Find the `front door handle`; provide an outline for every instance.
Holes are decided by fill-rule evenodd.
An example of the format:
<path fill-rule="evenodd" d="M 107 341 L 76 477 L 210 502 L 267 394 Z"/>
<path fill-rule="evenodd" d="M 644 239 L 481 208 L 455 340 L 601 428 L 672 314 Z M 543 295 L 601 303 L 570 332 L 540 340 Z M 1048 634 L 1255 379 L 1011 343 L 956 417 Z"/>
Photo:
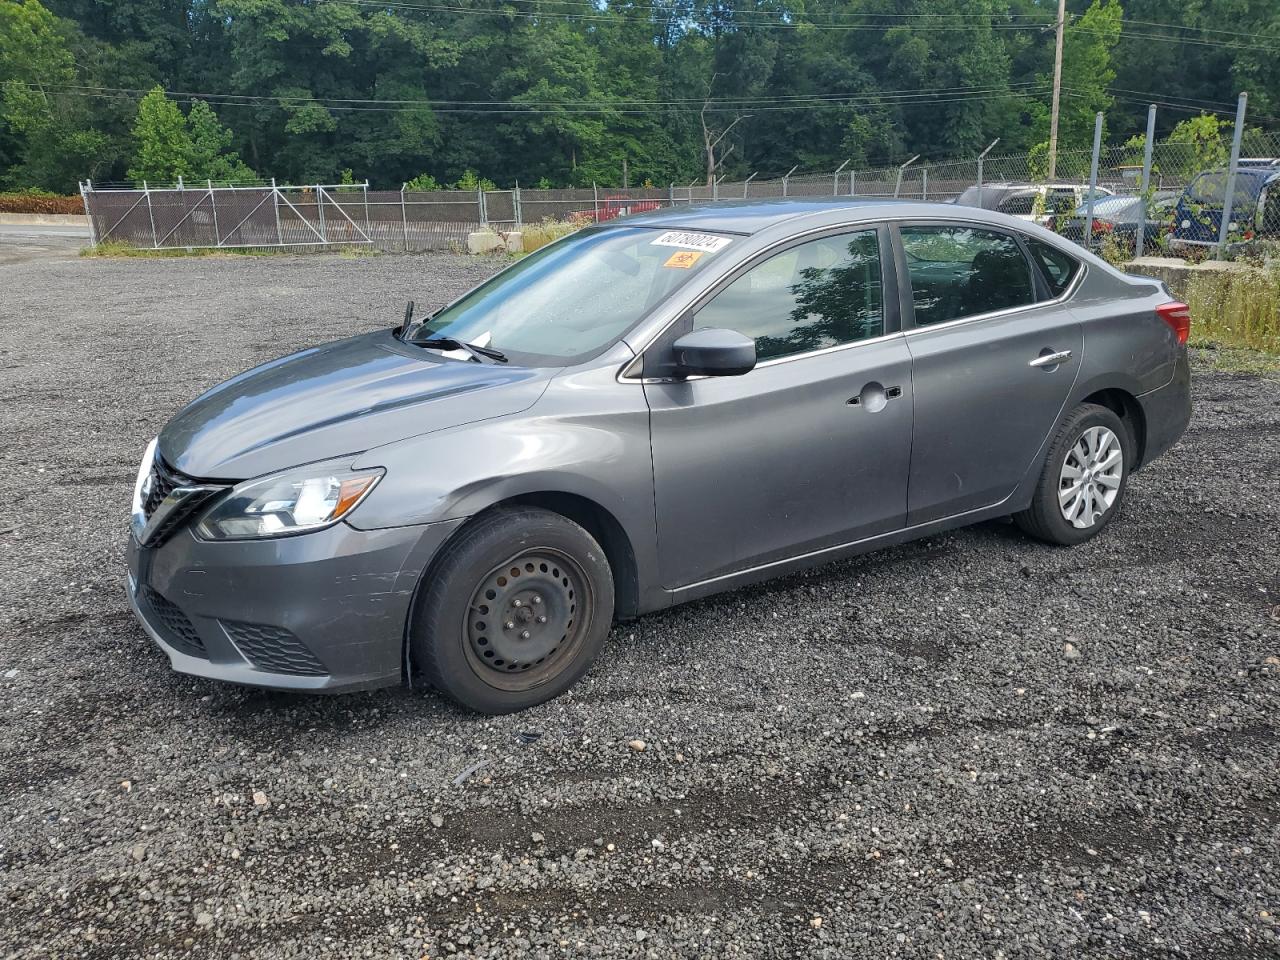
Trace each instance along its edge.
<path fill-rule="evenodd" d="M 889 401 L 901 397 L 903 393 L 901 386 L 893 386 L 886 388 L 878 382 L 872 381 L 865 385 L 858 394 L 848 399 L 847 405 L 860 406 L 868 412 L 875 413 L 883 410 Z"/>
<path fill-rule="evenodd" d="M 1054 368 L 1067 361 L 1072 357 L 1072 350 L 1066 350 L 1053 352 L 1047 348 L 1038 356 L 1029 362 L 1029 366 L 1036 368 Z"/>

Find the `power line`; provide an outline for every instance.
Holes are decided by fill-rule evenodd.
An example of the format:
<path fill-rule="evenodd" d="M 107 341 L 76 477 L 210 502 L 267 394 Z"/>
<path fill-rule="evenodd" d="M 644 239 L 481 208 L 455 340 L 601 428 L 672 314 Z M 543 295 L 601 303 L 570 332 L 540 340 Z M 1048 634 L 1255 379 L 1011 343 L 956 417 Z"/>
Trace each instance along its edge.
<path fill-rule="evenodd" d="M 363 98 L 337 98 L 283 95 L 253 95 L 173 90 L 163 90 L 166 96 L 182 102 L 198 100 L 222 106 L 271 106 L 316 105 L 331 109 L 378 109 L 387 110 L 428 107 L 437 112 L 473 112 L 478 113 L 529 112 L 550 107 L 591 108 L 591 112 L 612 113 L 635 107 L 669 106 L 688 109 L 703 106 L 703 98 L 679 98 L 667 100 L 543 100 L 533 101 L 503 100 L 483 101 L 418 99 L 390 100 Z M 853 93 L 799 95 L 711 100 L 708 110 L 783 109 L 862 103 L 956 102 L 984 95 L 995 97 L 1026 95 L 1044 91 L 1048 81 L 1026 81 L 1013 84 L 982 87 L 907 88 L 896 90 Z M 149 93 L 147 89 L 68 84 L 42 86 L 76 95 L 104 98 L 119 96 L 139 97 Z M 546 108 L 545 113 L 573 112 Z M 948 95 L 949 99 L 940 102 L 937 95 Z M 479 108 L 472 110 L 450 108 Z"/>

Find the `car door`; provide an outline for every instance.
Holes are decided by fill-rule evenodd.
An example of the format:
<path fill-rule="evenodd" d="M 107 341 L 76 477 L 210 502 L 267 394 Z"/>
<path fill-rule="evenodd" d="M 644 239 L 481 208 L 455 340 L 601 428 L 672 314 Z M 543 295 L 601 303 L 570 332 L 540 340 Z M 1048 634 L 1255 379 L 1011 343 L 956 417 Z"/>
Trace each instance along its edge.
<path fill-rule="evenodd" d="M 681 332 L 708 327 L 733 329 L 756 339 L 757 366 L 744 376 L 649 380 L 644 387 L 650 410 L 658 544 L 664 587 L 676 588 L 899 528 L 904 525 L 911 436 L 911 363 L 899 326 L 895 273 L 881 268 L 889 259 L 889 234 L 883 227 L 840 231 L 793 243 L 756 259 L 725 280 L 646 351 L 646 376 Z"/>
<path fill-rule="evenodd" d="M 908 500 L 908 525 L 915 525 L 993 505 L 1008 497 L 1030 468 L 1040 448 L 1058 422 L 1078 370 L 1083 344 L 1083 328 L 1060 301 L 1069 288 L 1052 289 L 1027 256 L 1027 247 L 1016 233 L 976 223 L 903 223 L 894 229 L 908 295 L 903 298 L 904 325 L 913 367 L 915 422 Z"/>

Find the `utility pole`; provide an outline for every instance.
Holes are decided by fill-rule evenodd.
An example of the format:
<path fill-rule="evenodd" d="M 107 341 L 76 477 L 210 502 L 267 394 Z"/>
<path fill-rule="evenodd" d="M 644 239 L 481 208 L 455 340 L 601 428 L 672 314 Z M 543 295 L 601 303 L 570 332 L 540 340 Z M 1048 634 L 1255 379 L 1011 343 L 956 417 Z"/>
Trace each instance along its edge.
<path fill-rule="evenodd" d="M 1052 98 L 1048 155 L 1048 177 L 1052 182 L 1056 177 L 1056 165 L 1060 104 L 1065 14 L 1065 0 L 1058 0 Z"/>

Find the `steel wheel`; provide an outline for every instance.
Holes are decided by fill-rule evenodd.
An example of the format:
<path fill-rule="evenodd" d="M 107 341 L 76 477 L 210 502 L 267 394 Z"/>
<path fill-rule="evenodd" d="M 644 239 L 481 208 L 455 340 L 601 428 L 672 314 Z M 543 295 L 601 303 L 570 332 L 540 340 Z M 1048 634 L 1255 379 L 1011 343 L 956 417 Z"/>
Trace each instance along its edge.
<path fill-rule="evenodd" d="M 467 661 L 476 675 L 488 685 L 507 691 L 530 690 L 558 674 L 566 663 L 572 660 L 592 621 L 593 601 L 589 580 L 578 562 L 563 552 L 548 548 L 529 548 L 491 570 L 474 590 L 462 629 Z"/>
<path fill-rule="evenodd" d="M 1124 468 L 1124 456 L 1120 440 L 1112 430 L 1104 426 L 1092 426 L 1085 430 L 1068 451 L 1060 472 L 1058 494 L 1058 502 L 1063 518 L 1079 530 L 1091 528 L 1112 508 L 1120 491 Z"/>

